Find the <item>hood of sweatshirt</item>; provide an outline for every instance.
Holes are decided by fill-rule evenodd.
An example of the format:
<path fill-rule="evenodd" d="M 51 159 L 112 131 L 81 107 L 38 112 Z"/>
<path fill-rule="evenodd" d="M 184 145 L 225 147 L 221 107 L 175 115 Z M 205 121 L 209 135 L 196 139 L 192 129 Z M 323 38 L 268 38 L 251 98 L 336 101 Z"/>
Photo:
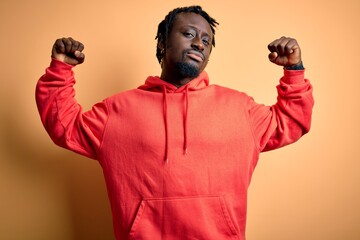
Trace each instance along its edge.
<path fill-rule="evenodd" d="M 184 115 L 183 119 L 184 139 L 183 150 L 184 148 L 184 154 L 187 154 L 188 148 L 187 134 L 188 130 L 187 124 L 189 104 L 189 97 L 188 92 L 203 89 L 209 85 L 209 80 L 208 75 L 204 70 L 199 76 L 192 80 L 188 83 L 178 88 L 174 85 L 167 82 L 161 79 L 157 76 L 149 76 L 146 80 L 144 84 L 138 87 L 138 89 L 155 92 L 163 92 L 163 110 L 165 129 L 165 160 L 168 164 L 169 160 L 168 158 L 169 154 L 169 137 L 168 130 L 170 126 L 168 119 L 168 99 L 167 95 L 173 93 L 184 93 Z"/>
<path fill-rule="evenodd" d="M 199 76 L 192 80 L 188 83 L 178 88 L 174 85 L 167 82 L 161 79 L 157 76 L 149 76 L 146 80 L 144 84 L 138 87 L 139 89 L 156 92 L 163 92 L 165 87 L 167 93 L 178 93 L 187 91 L 193 91 L 201 89 L 209 85 L 209 81 L 208 74 L 204 71 L 199 74 Z"/>

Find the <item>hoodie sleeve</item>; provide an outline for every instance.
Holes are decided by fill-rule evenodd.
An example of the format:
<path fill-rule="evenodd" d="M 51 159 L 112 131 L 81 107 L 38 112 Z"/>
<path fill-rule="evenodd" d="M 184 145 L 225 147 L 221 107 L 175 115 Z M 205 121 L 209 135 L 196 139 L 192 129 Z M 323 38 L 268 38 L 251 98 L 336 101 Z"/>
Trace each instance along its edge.
<path fill-rule="evenodd" d="M 292 143 L 296 141 L 310 130 L 311 122 L 312 110 L 314 103 L 312 93 L 313 89 L 308 79 L 304 79 L 304 70 L 300 70 L 294 71 L 284 70 L 284 76 L 280 79 L 280 83 L 277 87 L 278 96 L 277 99 L 277 103 L 272 106 L 268 106 L 257 104 L 250 98 L 249 107 L 249 115 L 255 141 L 260 151 L 266 151 L 275 149 Z"/>
<path fill-rule="evenodd" d="M 83 113 L 82 108 L 77 102 L 75 98 L 75 91 L 73 87 L 76 81 L 72 70 L 72 66 L 57 60 L 53 59 L 50 65 L 43 76 L 39 80 L 36 87 L 36 101 L 41 120 L 47 132 L 55 144 L 94 159 L 97 159 L 97 153 L 102 141 L 102 137 L 108 117 L 108 109 L 105 101 L 94 105 L 90 111 Z"/>

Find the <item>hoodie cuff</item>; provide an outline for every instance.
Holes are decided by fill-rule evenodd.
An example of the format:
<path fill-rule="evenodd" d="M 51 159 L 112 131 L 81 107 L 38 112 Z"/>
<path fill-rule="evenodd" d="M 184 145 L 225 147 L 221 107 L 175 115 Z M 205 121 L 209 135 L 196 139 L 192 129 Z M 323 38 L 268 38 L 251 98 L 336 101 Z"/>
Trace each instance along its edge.
<path fill-rule="evenodd" d="M 60 80 L 65 82 L 69 81 L 73 79 L 73 74 L 74 74 L 72 70 L 73 66 L 69 64 L 63 62 L 59 60 L 52 58 L 51 63 L 50 61 L 50 66 L 47 68 L 46 69 L 44 77 L 42 80 L 43 81 L 54 81 L 55 79 L 59 81 Z"/>
<path fill-rule="evenodd" d="M 284 83 L 289 84 L 297 84 L 305 82 L 304 75 L 305 77 L 304 71 L 305 73 L 305 69 L 303 70 L 290 70 L 284 69 L 284 75 L 282 79 L 281 79 Z"/>
<path fill-rule="evenodd" d="M 74 67 L 72 65 L 68 64 L 54 58 L 51 58 L 51 62 L 49 68 L 59 69 L 66 70 L 70 70 Z"/>

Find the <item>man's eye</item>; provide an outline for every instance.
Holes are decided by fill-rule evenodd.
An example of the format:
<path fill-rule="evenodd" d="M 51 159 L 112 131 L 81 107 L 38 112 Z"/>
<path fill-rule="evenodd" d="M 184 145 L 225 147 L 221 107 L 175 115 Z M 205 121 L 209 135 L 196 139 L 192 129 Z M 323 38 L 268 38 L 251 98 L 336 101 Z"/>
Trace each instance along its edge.
<path fill-rule="evenodd" d="M 189 38 L 195 37 L 194 36 L 192 33 L 186 32 L 182 34 L 185 34 L 183 35 Z"/>
<path fill-rule="evenodd" d="M 203 42 L 207 47 L 210 43 L 207 39 L 203 39 Z"/>

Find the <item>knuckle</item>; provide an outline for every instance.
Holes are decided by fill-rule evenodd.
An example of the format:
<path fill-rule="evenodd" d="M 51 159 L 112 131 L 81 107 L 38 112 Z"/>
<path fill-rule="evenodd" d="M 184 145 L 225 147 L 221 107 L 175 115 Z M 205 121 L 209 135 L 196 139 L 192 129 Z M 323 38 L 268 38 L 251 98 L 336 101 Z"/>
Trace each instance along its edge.
<path fill-rule="evenodd" d="M 68 38 L 63 38 L 62 40 L 65 45 L 71 45 L 71 40 Z"/>
<path fill-rule="evenodd" d="M 71 47 L 71 43 L 66 41 L 65 40 L 64 45 L 67 49 L 68 48 Z"/>
<path fill-rule="evenodd" d="M 63 45 L 63 43 L 62 39 L 57 39 L 54 44 L 60 46 L 58 45 Z"/>

